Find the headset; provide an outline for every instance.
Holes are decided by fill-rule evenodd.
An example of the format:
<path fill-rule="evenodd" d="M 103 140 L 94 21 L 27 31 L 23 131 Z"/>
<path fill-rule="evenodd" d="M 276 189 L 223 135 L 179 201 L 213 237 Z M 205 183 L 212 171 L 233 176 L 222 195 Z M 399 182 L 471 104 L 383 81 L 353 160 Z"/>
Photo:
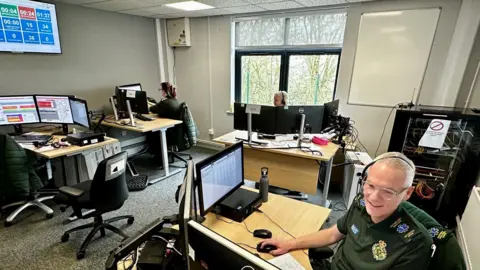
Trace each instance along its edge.
<path fill-rule="evenodd" d="M 358 184 L 357 192 L 359 192 L 361 188 L 361 183 L 362 183 L 367 179 L 368 175 L 367 170 L 377 162 L 381 160 L 392 159 L 398 159 L 403 161 L 404 162 L 411 168 L 415 171 L 415 167 L 411 165 L 409 161 L 406 159 L 400 156 L 389 156 L 387 157 L 382 157 L 374 160 L 368 164 L 367 164 L 363 170 L 360 178 Z"/>

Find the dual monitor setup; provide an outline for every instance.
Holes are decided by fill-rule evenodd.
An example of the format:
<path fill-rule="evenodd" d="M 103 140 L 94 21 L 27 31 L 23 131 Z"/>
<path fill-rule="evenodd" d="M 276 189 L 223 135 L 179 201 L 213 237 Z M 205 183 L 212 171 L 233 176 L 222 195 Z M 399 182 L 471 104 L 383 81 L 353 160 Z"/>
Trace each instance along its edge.
<path fill-rule="evenodd" d="M 61 135 L 68 135 L 68 125 L 76 124 L 90 129 L 90 122 L 87 103 L 85 100 L 79 99 L 69 95 L 20 95 L 18 96 L 0 96 L 0 126 L 13 126 L 16 134 L 22 134 L 22 125 L 43 123 L 48 124 L 62 124 L 62 129 Z"/>
<path fill-rule="evenodd" d="M 193 162 L 189 161 L 183 184 L 179 190 L 179 208 L 178 221 L 180 229 L 180 245 L 184 260 L 188 265 L 188 269 L 205 269 L 201 267 L 209 266 L 206 269 L 279 269 L 273 265 L 202 225 L 197 210 L 195 191 L 198 185 L 200 209 L 200 215 L 204 216 L 213 211 L 233 220 L 240 222 L 250 215 L 253 211 L 261 205 L 261 198 L 259 193 L 240 188 L 244 183 L 243 143 L 240 142 L 196 164 L 196 180 Z M 161 229 L 165 223 L 165 219 L 160 219 L 153 222 L 122 243 L 117 249 L 112 252 L 107 265 L 107 269 L 112 269 L 108 265 L 114 266 L 114 261 L 118 261 L 140 245 L 149 239 Z"/>
<path fill-rule="evenodd" d="M 339 99 L 331 102 L 320 105 L 282 106 L 267 106 L 263 105 L 259 107 L 260 113 L 251 115 L 251 132 L 255 132 L 272 135 L 275 134 L 299 134 L 302 126 L 305 133 L 321 133 L 331 126 L 332 122 L 338 113 Z M 247 111 L 248 104 L 240 103 L 234 103 L 234 130 L 249 130 L 248 126 L 249 118 Z"/>
<path fill-rule="evenodd" d="M 134 117 L 144 121 L 152 121 L 153 119 L 149 117 L 142 115 L 149 113 L 148 101 L 146 92 L 142 90 L 142 87 L 140 83 L 134 83 L 136 84 L 121 85 L 115 87 L 115 96 L 111 97 L 110 102 L 114 111 L 115 119 L 117 121 L 126 118 L 130 118 L 130 125 L 135 126 L 135 122 Z"/>

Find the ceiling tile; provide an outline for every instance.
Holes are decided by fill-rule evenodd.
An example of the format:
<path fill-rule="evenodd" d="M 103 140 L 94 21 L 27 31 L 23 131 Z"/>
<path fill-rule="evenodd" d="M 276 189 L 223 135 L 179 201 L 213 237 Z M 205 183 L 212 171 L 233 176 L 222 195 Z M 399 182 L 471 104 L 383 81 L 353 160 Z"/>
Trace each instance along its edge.
<path fill-rule="evenodd" d="M 251 4 L 261 4 L 275 2 L 281 2 L 285 0 L 243 0 Z"/>
<path fill-rule="evenodd" d="M 169 7 L 163 5 L 161 6 L 157 6 L 146 8 L 144 8 L 149 10 L 149 12 L 153 12 L 155 14 L 167 14 L 178 13 L 182 12 L 181 10 Z"/>
<path fill-rule="evenodd" d="M 294 0 L 298 3 L 308 7 L 315 6 L 320 6 L 333 5 L 344 4 L 348 3 L 347 0 Z"/>
<path fill-rule="evenodd" d="M 299 8 L 304 7 L 301 5 L 293 1 L 285 1 L 281 2 L 278 2 L 261 4 L 257 5 L 265 9 L 270 10 L 281 10 L 286 9 Z"/>
<path fill-rule="evenodd" d="M 144 8 L 142 9 L 136 9 L 121 11 L 118 12 L 122 13 L 129 14 L 133 15 L 149 17 L 150 16 L 156 15 L 159 13 L 153 12 L 148 8 Z"/>
<path fill-rule="evenodd" d="M 161 5 L 170 2 L 167 0 L 140 0 L 142 1 L 136 0 L 112 0 L 108 1 L 90 4 L 84 5 L 87 7 L 106 10 L 115 11 L 129 10 Z"/>
<path fill-rule="evenodd" d="M 230 12 L 233 13 L 242 13 L 261 12 L 266 10 L 260 7 L 251 5 L 246 5 L 248 6 L 244 6 L 234 7 L 224 8 L 225 10 Z"/>
<path fill-rule="evenodd" d="M 216 7 L 216 8 L 229 7 L 233 7 L 237 6 L 248 5 L 249 3 L 243 0 L 198 0 L 198 2 L 199 2 Z"/>
<path fill-rule="evenodd" d="M 57 2 L 61 2 L 71 4 L 80 5 L 93 3 L 109 1 L 107 0 L 56 0 Z"/>
<path fill-rule="evenodd" d="M 347 0 L 347 2 L 352 3 L 364 2 L 375 1 L 373 0 Z"/>

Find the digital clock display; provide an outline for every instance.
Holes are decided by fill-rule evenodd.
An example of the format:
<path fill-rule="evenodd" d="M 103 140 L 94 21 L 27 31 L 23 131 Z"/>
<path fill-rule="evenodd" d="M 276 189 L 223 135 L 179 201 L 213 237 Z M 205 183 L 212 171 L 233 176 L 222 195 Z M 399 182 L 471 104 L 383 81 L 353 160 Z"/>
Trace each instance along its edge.
<path fill-rule="evenodd" d="M 55 5 L 33 1 L 17 0 L 0 0 L 0 51 L 25 52 L 56 53 L 61 53 L 60 43 L 56 15 Z"/>

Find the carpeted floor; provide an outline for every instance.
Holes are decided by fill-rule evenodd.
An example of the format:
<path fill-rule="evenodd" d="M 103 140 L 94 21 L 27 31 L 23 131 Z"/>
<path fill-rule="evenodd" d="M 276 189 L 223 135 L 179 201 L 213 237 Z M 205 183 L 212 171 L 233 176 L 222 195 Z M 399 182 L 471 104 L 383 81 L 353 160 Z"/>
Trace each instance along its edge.
<path fill-rule="evenodd" d="M 46 269 L 105 269 L 105 261 L 110 251 L 120 244 L 121 237 L 107 231 L 106 237 L 101 238 L 97 236 L 89 246 L 86 252 L 86 257 L 82 260 L 76 260 L 76 253 L 87 234 L 89 230 L 72 233 L 68 242 L 61 243 L 60 238 L 64 231 L 91 221 L 81 220 L 65 225 L 62 222 L 69 217 L 71 210 L 64 213 L 60 211 L 59 206 L 50 201 L 46 203 L 55 211 L 53 219 L 45 219 L 45 213 L 34 208 L 25 211 L 18 216 L 11 227 L 6 228 L 0 227 L 0 269 L 35 269 L 39 270 Z M 184 173 L 179 173 L 165 180 L 150 186 L 145 190 L 137 192 L 131 192 L 129 197 L 121 209 L 105 215 L 105 218 L 129 214 L 134 215 L 136 221 L 131 225 L 127 225 L 125 220 L 112 224 L 122 229 L 128 234 L 132 234 L 143 227 L 156 218 L 177 213 L 179 207 L 175 202 L 174 197 L 177 187 L 183 180 Z M 134 161 L 141 175 L 147 173 L 152 177 L 158 173 L 150 164 L 150 159 L 146 155 Z M 216 152 L 212 149 L 195 148 L 190 151 L 196 163 L 201 160 Z M 324 226 L 333 225 L 343 212 L 332 212 L 330 222 Z M 321 192 L 314 196 L 310 196 L 309 202 L 318 204 Z M 340 199 L 339 194 L 331 193 L 330 197 L 335 201 Z M 1 219 L 2 224 L 8 213 L 5 213 Z M 149 164 L 143 167 L 142 164 Z"/>

